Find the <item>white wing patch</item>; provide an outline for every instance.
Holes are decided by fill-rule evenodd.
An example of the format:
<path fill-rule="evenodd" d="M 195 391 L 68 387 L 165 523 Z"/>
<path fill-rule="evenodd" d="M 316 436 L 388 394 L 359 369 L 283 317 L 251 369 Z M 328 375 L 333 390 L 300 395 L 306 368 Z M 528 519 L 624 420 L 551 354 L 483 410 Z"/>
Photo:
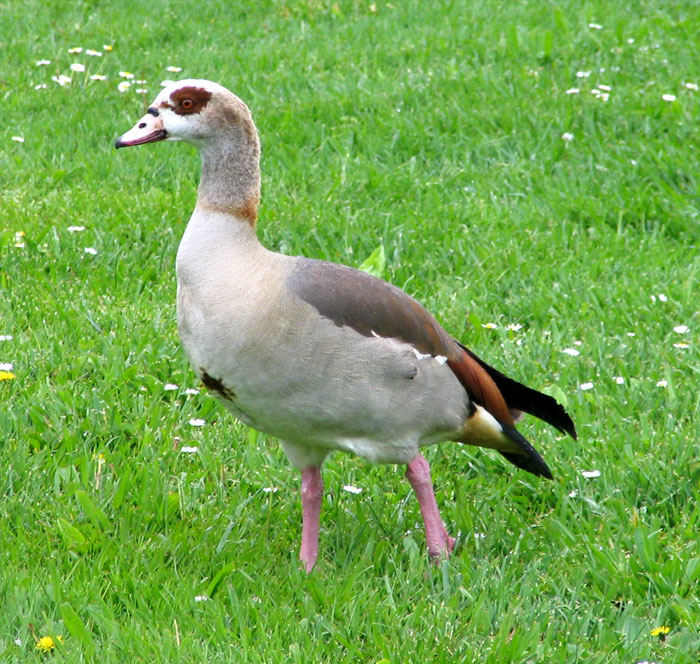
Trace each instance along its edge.
<path fill-rule="evenodd" d="M 430 354 L 424 354 L 419 351 L 414 347 L 411 348 L 415 356 L 418 360 L 430 359 L 434 359 L 438 364 L 443 365 L 448 361 L 447 357 L 440 355 L 434 356 Z"/>
<path fill-rule="evenodd" d="M 416 358 L 419 360 L 427 359 L 433 357 L 429 354 L 424 354 L 419 352 L 416 348 L 412 347 L 412 350 Z"/>

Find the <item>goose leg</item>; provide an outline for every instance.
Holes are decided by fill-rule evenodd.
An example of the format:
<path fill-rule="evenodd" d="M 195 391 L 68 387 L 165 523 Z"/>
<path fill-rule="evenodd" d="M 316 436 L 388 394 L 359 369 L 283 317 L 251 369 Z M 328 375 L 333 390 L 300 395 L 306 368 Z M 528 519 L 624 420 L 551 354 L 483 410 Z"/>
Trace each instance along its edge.
<path fill-rule="evenodd" d="M 438 560 L 442 557 L 449 557 L 455 545 L 455 539 L 449 536 L 442 521 L 434 494 L 430 472 L 429 462 L 419 453 L 407 466 L 406 476 L 410 483 L 418 499 L 424 523 L 428 551 L 431 558 Z"/>
<path fill-rule="evenodd" d="M 300 559 L 305 565 L 307 573 L 311 572 L 316 562 L 318 551 L 318 539 L 320 523 L 320 515 L 323 492 L 323 483 L 321 475 L 320 466 L 312 466 L 302 471 L 301 488 L 302 512 L 302 538 L 300 554 Z"/>

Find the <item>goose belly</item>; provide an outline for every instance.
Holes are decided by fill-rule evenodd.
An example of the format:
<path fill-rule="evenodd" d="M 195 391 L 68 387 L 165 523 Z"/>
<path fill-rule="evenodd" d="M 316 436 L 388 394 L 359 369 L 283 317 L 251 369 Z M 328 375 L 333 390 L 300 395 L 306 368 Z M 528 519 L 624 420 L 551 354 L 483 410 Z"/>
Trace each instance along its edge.
<path fill-rule="evenodd" d="M 185 288 L 180 287 L 178 295 L 178 323 L 183 346 L 190 362 L 204 384 L 237 418 L 252 427 L 294 444 L 350 452 L 374 462 L 408 463 L 415 455 L 419 446 L 446 439 L 459 430 L 467 415 L 468 401 L 463 389 L 448 367 L 429 359 L 418 359 L 409 345 L 388 339 L 363 337 L 350 328 L 341 328 L 319 317 L 312 324 L 288 302 L 271 313 L 259 307 L 232 306 L 213 315 L 194 305 Z"/>

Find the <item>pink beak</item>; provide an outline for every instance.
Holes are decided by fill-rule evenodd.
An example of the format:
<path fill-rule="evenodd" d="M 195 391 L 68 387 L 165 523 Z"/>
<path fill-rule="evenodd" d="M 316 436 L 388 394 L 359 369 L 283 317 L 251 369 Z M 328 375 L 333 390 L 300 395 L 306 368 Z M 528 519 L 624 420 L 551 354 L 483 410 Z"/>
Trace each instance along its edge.
<path fill-rule="evenodd" d="M 116 148 L 128 147 L 163 140 L 167 137 L 167 132 L 163 126 L 163 121 L 157 109 L 153 108 L 148 110 L 147 114 L 142 117 L 134 127 L 118 138 L 115 144 Z"/>

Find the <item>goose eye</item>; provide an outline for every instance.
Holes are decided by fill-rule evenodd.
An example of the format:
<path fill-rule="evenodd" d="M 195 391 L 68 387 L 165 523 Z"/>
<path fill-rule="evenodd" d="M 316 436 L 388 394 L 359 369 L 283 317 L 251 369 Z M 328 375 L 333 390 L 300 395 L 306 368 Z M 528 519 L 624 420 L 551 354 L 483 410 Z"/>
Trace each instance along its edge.
<path fill-rule="evenodd" d="M 185 110 L 191 110 L 194 106 L 194 102 L 193 100 L 189 98 L 185 98 L 180 102 L 180 106 Z"/>

